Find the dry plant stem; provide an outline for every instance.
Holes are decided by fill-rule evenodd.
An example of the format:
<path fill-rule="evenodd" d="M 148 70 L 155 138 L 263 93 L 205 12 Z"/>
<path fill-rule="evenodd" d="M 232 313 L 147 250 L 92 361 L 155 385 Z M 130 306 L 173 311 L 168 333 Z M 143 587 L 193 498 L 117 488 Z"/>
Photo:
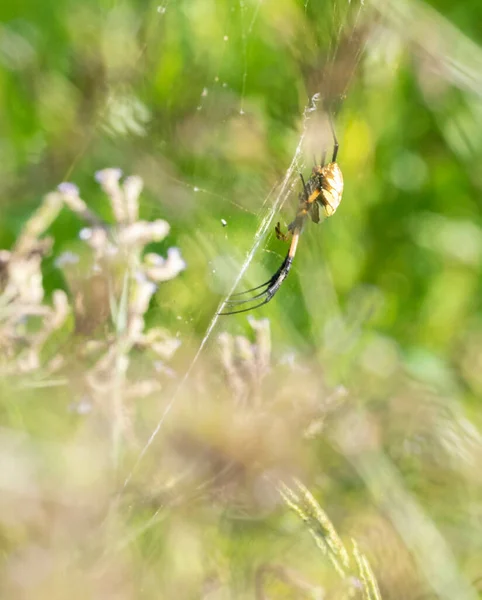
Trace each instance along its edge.
<path fill-rule="evenodd" d="M 219 335 L 218 340 L 222 363 L 228 384 L 234 398 L 238 404 L 247 405 L 249 400 L 249 406 L 259 406 L 261 401 L 261 389 L 262 381 L 269 371 L 271 359 L 271 348 L 270 325 L 267 319 L 256 319 L 250 316 L 248 321 L 255 334 L 255 339 L 254 343 L 244 336 L 232 336 L 225 332 Z"/>
<path fill-rule="evenodd" d="M 371 568 L 371 566 L 366 556 L 362 553 L 361 553 L 355 540 L 352 539 L 353 550 L 352 554 L 356 562 L 357 570 L 362 582 L 362 587 L 364 596 L 364 600 L 381 600 L 381 595 L 377 583 L 376 578 Z"/>
<path fill-rule="evenodd" d="M 16 242 L 13 253 L 17 254 L 21 254 L 25 255 L 31 251 L 39 243 L 39 239 L 56 219 L 63 205 L 61 194 L 54 192 L 47 195 L 40 206 L 29 219 L 23 228 Z"/>
<path fill-rule="evenodd" d="M 70 312 L 66 295 L 60 291 L 55 292 L 53 298 L 53 307 L 43 304 L 44 295 L 41 265 L 43 257 L 50 251 L 53 241 L 49 238 L 39 239 L 58 216 L 63 204 L 61 194 L 51 193 L 46 196 L 42 203 L 25 224 L 12 251 L 0 250 L 0 280 L 1 284 L 0 307 L 0 324 L 3 343 L 7 355 L 11 355 L 12 360 L 3 360 L 2 369 L 3 374 L 36 370 L 41 366 L 40 354 L 45 343 L 52 334 L 63 326 Z M 36 316 L 42 318 L 42 327 L 30 333 L 24 324 L 29 318 Z M 14 349 L 20 345 L 19 351 Z"/>
<path fill-rule="evenodd" d="M 227 382 L 231 390 L 231 393 L 236 400 L 237 403 L 243 403 L 246 396 L 244 382 L 236 367 L 234 355 L 234 338 L 225 331 L 218 336 L 218 342 L 220 349 L 221 362 L 226 376 Z"/>
<path fill-rule="evenodd" d="M 309 492 L 300 482 L 296 481 L 296 485 L 301 493 L 301 496 L 281 481 L 279 487 L 279 491 L 284 501 L 306 524 L 318 547 L 328 556 L 339 575 L 344 579 L 346 576 L 346 571 L 349 565 L 349 561 L 348 554 L 329 519 L 321 508 L 316 502 Z"/>
<path fill-rule="evenodd" d="M 317 546 L 330 560 L 341 579 L 347 582 L 357 582 L 362 591 L 364 600 L 382 600 L 375 576 L 365 555 L 361 553 L 355 541 L 352 540 L 353 546 L 353 551 L 349 553 L 328 517 L 311 493 L 301 482 L 295 479 L 293 488 L 282 482 L 278 482 L 278 491 L 285 502 L 302 520 L 306 525 Z"/>
<path fill-rule="evenodd" d="M 475 590 L 463 577 L 457 568 L 455 560 L 447 543 L 437 528 L 403 484 L 397 470 L 385 454 L 370 446 L 371 433 L 368 417 L 360 412 L 351 416 L 354 422 L 350 425 L 346 419 L 338 429 L 333 432 L 332 438 L 335 445 L 355 467 L 381 511 L 387 515 L 416 560 L 421 573 L 425 574 L 427 582 L 442 600 L 476 600 L 478 596 Z M 356 436 L 351 435 L 353 431 L 357 432 Z"/>
<path fill-rule="evenodd" d="M 107 195 L 116 223 L 108 225 L 88 208 L 75 185 L 68 183 L 61 184 L 57 195 L 67 207 L 82 219 L 88 227 L 81 232 L 81 238 L 89 248 L 88 264 L 92 270 L 86 274 L 80 270 L 80 277 L 73 267 L 70 281 L 79 288 L 76 294 L 76 324 L 80 331 L 91 333 L 90 328 L 113 327 L 113 333 L 107 336 L 107 340 L 98 344 L 87 342 L 83 350 L 84 356 L 102 353 L 84 377 L 95 404 L 102 406 L 109 405 L 112 424 L 112 450 L 114 464 L 118 465 L 123 438 L 135 444 L 132 422 L 127 400 L 144 391 L 159 389 L 155 382 L 149 386 L 131 385 L 128 376 L 131 352 L 135 345 L 152 351 L 163 358 L 170 357 L 178 346 L 171 343 L 169 351 L 165 332 L 145 332 L 145 315 L 158 283 L 171 279 L 186 267 L 177 249 L 169 249 L 167 260 L 152 252 L 144 256 L 144 247 L 151 242 L 161 240 L 169 233 L 169 225 L 161 219 L 151 222 L 139 220 L 139 198 L 143 185 L 140 177 L 129 177 L 121 185 L 120 180 L 122 174 L 119 169 L 106 169 L 96 174 L 96 178 Z"/>

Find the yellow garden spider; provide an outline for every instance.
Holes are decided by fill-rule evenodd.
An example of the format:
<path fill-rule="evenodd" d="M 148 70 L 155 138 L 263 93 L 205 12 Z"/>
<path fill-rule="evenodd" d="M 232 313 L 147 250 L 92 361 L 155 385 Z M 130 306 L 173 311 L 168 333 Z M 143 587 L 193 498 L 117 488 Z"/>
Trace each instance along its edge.
<path fill-rule="evenodd" d="M 318 223 L 320 219 L 319 209 L 321 209 L 324 216 L 328 217 L 334 214 L 341 201 L 343 190 L 343 178 L 341 170 L 336 161 L 339 146 L 331 119 L 329 119 L 334 145 L 332 160 L 328 165 L 324 166 L 326 152 L 324 152 L 320 166 L 315 164 L 310 177 L 306 183 L 301 172 L 302 190 L 299 195 L 299 207 L 294 221 L 288 225 L 288 234 L 282 233 L 279 222 L 276 226 L 275 230 L 277 238 L 287 242 L 291 237 L 291 243 L 287 254 L 281 266 L 269 280 L 260 285 L 240 293 L 234 294 L 225 302 L 229 310 L 218 314 L 225 315 L 230 315 L 249 311 L 268 303 L 274 296 L 289 273 L 297 249 L 299 237 L 308 214 L 314 223 Z M 244 308 L 235 308 L 257 300 L 261 300 L 258 304 Z M 263 290 L 253 296 L 241 298 L 246 294 L 258 290 Z"/>

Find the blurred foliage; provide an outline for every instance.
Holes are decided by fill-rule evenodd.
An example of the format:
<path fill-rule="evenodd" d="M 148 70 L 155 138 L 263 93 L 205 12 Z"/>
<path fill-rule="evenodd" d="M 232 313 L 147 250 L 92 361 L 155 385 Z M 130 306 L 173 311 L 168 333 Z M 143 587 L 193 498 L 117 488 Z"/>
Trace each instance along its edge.
<path fill-rule="evenodd" d="M 316 496 L 340 536 L 357 540 L 358 573 L 374 571 L 383 598 L 476 598 L 482 572 L 481 481 L 482 310 L 482 173 L 482 3 L 410 0 L 182 0 L 6 1 L 0 5 L 0 247 L 13 252 L 0 257 L 2 356 L 0 459 L 2 570 L 0 592 L 5 598 L 107 597 L 126 598 L 364 598 L 363 576 L 343 580 L 317 550 L 302 520 L 285 510 L 277 490 L 296 477 Z M 75 182 L 91 210 L 108 224 L 116 247 L 119 224 L 93 174 L 108 166 L 143 178 L 140 221 L 167 220 L 170 234 L 151 239 L 146 251 L 158 256 L 177 246 L 187 267 L 180 275 L 160 286 L 142 320 L 148 332 L 162 328 L 174 342 L 168 360 L 154 361 L 144 351 L 154 340 L 122 346 L 119 321 L 123 285 L 98 299 L 89 272 L 79 293 L 95 297 L 89 309 L 100 332 L 73 324 L 53 332 L 24 313 L 11 330 L 6 263 L 13 257 L 31 261 L 16 251 L 31 217 L 60 182 Z M 291 274 L 273 301 L 255 313 L 211 321 L 242 267 L 265 218 L 272 222 L 240 284 L 244 290 L 266 280 L 279 266 L 287 247 L 273 235 L 275 221 L 291 222 L 300 186 L 298 171 L 306 173 L 332 143 L 325 112 L 334 113 L 345 185 L 343 201 L 335 215 L 323 224 L 306 226 Z M 47 230 L 53 246 L 33 254 L 38 310 L 54 314 L 61 289 L 75 310 L 77 293 L 57 259 L 81 252 L 82 214 L 61 206 Z M 128 357 L 128 368 L 114 388 L 94 395 L 87 381 L 93 365 L 82 349 L 102 339 L 117 357 Z M 156 394 L 142 388 L 153 363 L 159 376 Z M 56 355 L 68 357 L 60 378 L 53 377 L 49 361 Z M 279 213 L 272 210 L 285 182 L 290 192 Z M 19 360 L 35 346 L 35 362 Z M 127 398 L 134 383 L 145 393 Z"/>

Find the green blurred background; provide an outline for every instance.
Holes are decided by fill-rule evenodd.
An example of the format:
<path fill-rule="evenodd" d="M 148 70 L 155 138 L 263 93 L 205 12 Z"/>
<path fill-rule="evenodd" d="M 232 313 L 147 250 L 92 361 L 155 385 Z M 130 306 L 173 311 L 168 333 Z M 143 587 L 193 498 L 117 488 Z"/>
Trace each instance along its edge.
<path fill-rule="evenodd" d="M 321 94 L 323 104 L 337 111 L 336 126 L 341 145 L 339 160 L 345 176 L 345 195 L 339 214 L 323 227 L 307 227 L 293 275 L 277 300 L 259 312 L 283 324 L 275 333 L 285 343 L 320 345 L 327 314 L 346 305 L 360 287 L 374 286 L 384 305 L 375 312 L 376 329 L 410 352 L 420 347 L 444 360 L 457 357 L 461 336 L 477 327 L 480 252 L 478 159 L 481 145 L 476 134 L 480 121 L 477 41 L 478 3 L 436 7 L 449 21 L 443 22 L 423 4 L 407 5 L 406 24 L 393 6 L 378 7 L 310 2 L 305 3 L 178 2 L 162 5 L 151 3 L 5 3 L 2 7 L 1 164 L 2 220 L 0 233 L 3 247 L 9 247 L 26 215 L 63 179 L 72 180 L 102 213 L 102 201 L 92 173 L 105 166 L 120 166 L 126 174 L 139 173 L 146 181 L 144 216 L 162 215 L 172 224 L 172 241 L 182 249 L 189 266 L 181 281 L 173 283 L 175 302 L 161 302 L 162 310 L 194 318 L 197 334 L 201 334 L 217 303 L 215 296 L 229 289 L 229 277 L 250 248 L 261 216 L 266 214 L 291 161 L 303 126 L 311 127 L 312 121 L 303 121 L 303 112 L 315 92 Z M 253 267 L 272 272 L 286 248 L 279 242 L 270 240 L 256 258 Z M 330 138 L 314 133 L 296 167 L 309 174 L 313 154 L 319 155 Z M 76 223 L 63 223 L 55 233 L 58 246 L 76 234 Z M 294 191 L 281 216 L 288 223 L 295 209 L 298 189 L 293 178 Z M 247 284 L 266 275 L 254 270 Z M 451 21 L 462 31 L 446 34 Z"/>
<path fill-rule="evenodd" d="M 23 224 L 42 199 L 62 181 L 74 181 L 91 208 L 110 221 L 109 207 L 93 176 L 97 170 L 112 166 L 144 178 L 141 217 L 167 219 L 172 233 L 157 249 L 178 246 L 188 267 L 179 277 L 161 286 L 147 316 L 147 324 L 165 327 L 183 343 L 173 362 L 175 377 L 145 410 L 139 443 L 121 480 L 129 473 L 166 404 L 177 394 L 171 428 L 187 421 L 205 441 L 230 428 L 232 415 L 220 408 L 229 395 L 223 387 L 217 337 L 220 332 L 254 337 L 246 314 L 219 318 L 193 370 L 193 359 L 222 298 L 228 293 L 251 248 L 263 218 L 273 220 L 241 282 L 240 290 L 263 282 L 279 267 L 287 247 L 272 234 L 278 219 L 284 226 L 292 220 L 299 194 L 299 169 L 308 177 L 313 159 L 332 144 L 324 116 L 332 111 L 340 144 L 338 161 L 345 177 L 344 198 L 336 214 L 322 225 L 307 223 L 290 276 L 274 300 L 253 315 L 270 318 L 273 377 L 263 394 L 294 405 L 306 397 L 314 405 L 344 385 L 350 409 L 366 412 L 377 422 L 376 447 L 399 471 L 401 487 L 414 494 L 448 541 L 455 570 L 462 571 L 469 587 L 439 597 L 476 598 L 466 590 L 482 575 L 482 510 L 479 472 L 482 377 L 482 224 L 481 220 L 482 98 L 482 4 L 477 0 L 460 3 L 438 1 L 204 0 L 139 1 L 7 0 L 0 6 L 0 247 L 10 249 Z M 190 524 L 163 530 L 138 546 L 139 562 L 123 555 L 113 572 L 128 564 L 134 574 L 118 597 L 172 597 L 176 586 L 155 569 L 176 570 L 163 553 L 170 544 L 196 554 L 200 547 L 216 548 L 220 581 L 231 591 L 219 596 L 198 593 L 195 584 L 182 588 L 177 597 L 253 597 L 243 540 L 256 540 L 254 553 L 266 558 L 273 534 L 261 517 L 240 533 L 232 522 L 222 535 L 226 506 L 212 521 L 207 535 L 202 505 L 185 509 Z M 359 463 L 351 473 L 343 443 L 317 441 L 300 456 L 281 453 L 287 471 L 310 472 L 310 482 L 324 493 L 322 506 L 349 530 L 377 486 Z M 56 423 L 51 420 L 52 405 L 42 399 L 32 426 L 31 402 L 4 400 L 5 427 L 65 441 L 80 426 L 61 414 L 68 402 L 56 391 Z M 46 294 L 65 285 L 53 259 L 75 243 L 81 223 L 64 212 L 50 229 L 55 241 L 52 257 L 43 264 Z M 416 592 L 402 589 L 398 575 L 380 586 L 386 598 L 417 598 Z M 34 535 L 27 524 L 21 534 L 6 534 L 5 557 Z M 279 214 L 271 211 L 286 176 L 290 193 Z M 160 465 L 155 446 L 145 453 L 151 476 Z M 404 539 L 416 571 L 425 559 Z M 136 526 L 153 515 L 143 506 L 132 517 Z M 149 565 L 145 595 L 141 594 L 143 565 Z M 209 400 L 194 409 L 189 402 L 198 395 Z M 63 597 L 55 587 L 37 597 Z M 303 597 L 282 590 L 268 597 Z M 398 520 L 385 508 L 384 517 L 393 524 Z M 155 494 L 144 482 L 142 496 Z M 111 503 L 110 488 L 100 505 Z M 309 566 L 310 577 L 318 578 L 316 567 Z M 199 573 L 186 567 L 187 579 Z M 380 474 L 376 460 L 369 471 Z M 316 97 L 316 111 L 306 111 Z M 293 169 L 289 168 L 303 138 Z"/>

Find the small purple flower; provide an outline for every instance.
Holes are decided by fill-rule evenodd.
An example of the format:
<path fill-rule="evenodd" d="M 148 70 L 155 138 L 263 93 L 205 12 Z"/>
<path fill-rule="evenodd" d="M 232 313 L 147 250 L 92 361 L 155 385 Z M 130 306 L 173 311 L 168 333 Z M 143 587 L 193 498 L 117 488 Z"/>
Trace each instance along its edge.
<path fill-rule="evenodd" d="M 57 268 L 61 268 L 67 265 L 75 264 L 79 263 L 79 255 L 69 251 L 66 251 L 59 255 L 55 261 L 55 265 Z"/>
<path fill-rule="evenodd" d="M 104 184 L 108 181 L 113 181 L 111 180 L 119 181 L 123 174 L 121 168 L 105 168 L 107 169 L 100 170 L 95 173 L 95 179 L 99 184 Z"/>
<path fill-rule="evenodd" d="M 76 402 L 72 402 L 68 407 L 69 411 L 76 413 L 80 415 L 86 415 L 93 411 L 93 404 L 91 399 L 87 396 L 83 396 L 80 400 Z"/>
<path fill-rule="evenodd" d="M 84 241 L 91 239 L 93 233 L 91 228 L 86 227 L 86 228 L 81 229 L 79 233 L 79 238 Z"/>
<path fill-rule="evenodd" d="M 187 268 L 187 263 L 182 259 L 180 249 L 176 247 L 170 247 L 167 252 L 168 256 L 168 260 L 172 262 L 174 268 L 179 272 Z"/>
<path fill-rule="evenodd" d="M 145 273 L 141 270 L 137 268 L 134 274 L 134 278 L 136 282 L 141 284 L 147 281 L 147 277 Z"/>
<path fill-rule="evenodd" d="M 57 188 L 60 193 L 71 196 L 79 196 L 79 188 L 74 184 L 70 182 L 61 182 L 63 183 L 59 184 Z"/>

